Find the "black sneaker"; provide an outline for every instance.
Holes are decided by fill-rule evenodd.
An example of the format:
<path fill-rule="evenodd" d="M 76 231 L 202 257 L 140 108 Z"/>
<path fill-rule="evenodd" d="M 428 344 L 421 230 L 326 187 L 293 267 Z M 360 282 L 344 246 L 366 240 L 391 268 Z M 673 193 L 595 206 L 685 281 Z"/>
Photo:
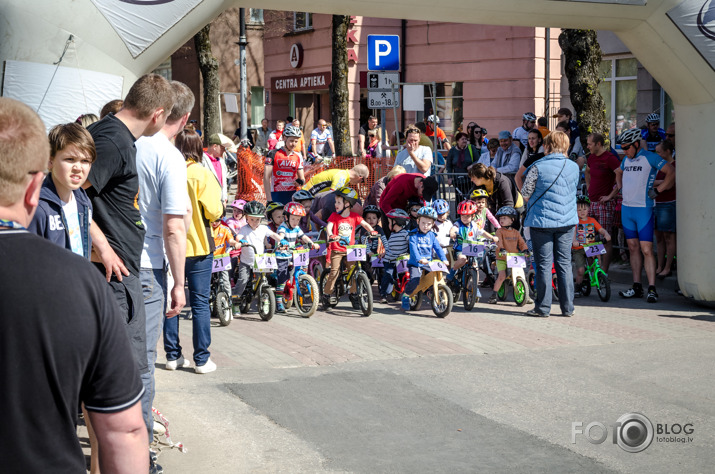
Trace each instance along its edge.
<path fill-rule="evenodd" d="M 162 466 L 158 464 L 154 461 L 150 459 L 149 474 L 163 474 L 164 471 Z"/>
<path fill-rule="evenodd" d="M 531 309 L 524 313 L 528 316 L 535 317 L 547 318 L 550 316 L 547 314 L 545 314 L 537 312 L 535 309 Z"/>
<path fill-rule="evenodd" d="M 656 288 L 649 288 L 648 292 L 647 293 L 647 297 L 646 301 L 649 303 L 656 303 L 658 300 L 658 295 L 655 289 Z"/>
<path fill-rule="evenodd" d="M 645 295 L 644 294 L 642 286 L 635 286 L 625 291 L 619 291 L 619 295 L 624 298 L 641 298 Z"/>
<path fill-rule="evenodd" d="M 488 301 L 489 304 L 497 304 L 497 293 L 493 291 Z"/>

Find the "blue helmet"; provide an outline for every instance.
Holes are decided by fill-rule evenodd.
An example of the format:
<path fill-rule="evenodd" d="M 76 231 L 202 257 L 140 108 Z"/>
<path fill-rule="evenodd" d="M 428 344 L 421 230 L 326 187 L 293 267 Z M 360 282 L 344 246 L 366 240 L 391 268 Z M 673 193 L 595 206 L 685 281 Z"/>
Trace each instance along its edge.
<path fill-rule="evenodd" d="M 447 201 L 443 199 L 437 199 L 432 203 L 432 207 L 437 213 L 439 215 L 450 212 L 449 211 L 449 205 Z"/>
<path fill-rule="evenodd" d="M 425 206 L 420 209 L 419 210 L 417 214 L 418 218 L 420 217 L 424 217 L 436 220 L 438 216 L 437 213 L 432 207 Z"/>
<path fill-rule="evenodd" d="M 518 213 L 514 207 L 510 206 L 503 206 L 497 211 L 496 216 L 496 217 L 505 216 L 511 217 L 513 219 L 517 219 L 518 217 Z"/>

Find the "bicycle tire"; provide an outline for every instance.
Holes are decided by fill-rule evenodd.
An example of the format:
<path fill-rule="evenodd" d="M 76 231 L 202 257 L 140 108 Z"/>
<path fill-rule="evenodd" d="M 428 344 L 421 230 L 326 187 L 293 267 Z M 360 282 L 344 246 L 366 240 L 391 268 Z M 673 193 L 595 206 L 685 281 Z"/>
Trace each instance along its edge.
<path fill-rule="evenodd" d="M 241 314 L 245 314 L 249 312 L 252 300 L 254 295 L 252 290 L 247 286 L 243 294 L 239 299 L 239 303 L 238 303 Z"/>
<path fill-rule="evenodd" d="M 259 315 L 263 321 L 267 321 L 271 320 L 275 313 L 276 303 L 275 290 L 266 284 L 259 286 L 258 293 L 257 309 Z"/>
<path fill-rule="evenodd" d="M 373 295 L 371 286 L 369 281 L 369 277 L 363 272 L 358 272 L 356 279 L 356 294 L 358 298 L 358 303 L 362 312 L 365 317 L 369 317 L 373 310 Z"/>
<path fill-rule="evenodd" d="M 497 292 L 497 297 L 499 301 L 506 301 L 507 299 L 507 294 L 506 289 L 508 280 L 505 280 L 500 287 Z"/>
<path fill-rule="evenodd" d="M 583 279 L 580 290 L 583 296 L 588 297 L 591 293 L 591 284 L 589 275 L 585 275 L 586 278 Z"/>
<path fill-rule="evenodd" d="M 552 289 L 554 297 L 557 299 L 559 298 L 558 283 L 557 277 L 555 273 L 553 274 L 552 275 Z"/>
<path fill-rule="evenodd" d="M 513 287 L 513 294 L 515 302 L 517 306 L 521 307 L 525 305 L 528 298 L 528 288 L 525 280 L 521 276 L 517 277 Z"/>
<path fill-rule="evenodd" d="M 473 309 L 478 299 L 477 295 L 478 289 L 478 273 L 474 269 L 470 268 L 466 271 L 464 284 L 462 289 L 462 293 L 464 305 L 464 308 L 469 311 Z"/>
<path fill-rule="evenodd" d="M 611 294 L 610 282 L 605 273 L 601 271 L 597 274 L 597 278 L 599 286 L 597 292 L 598 290 L 599 298 L 604 302 L 608 302 L 610 298 Z"/>
<path fill-rule="evenodd" d="M 532 296 L 535 298 L 536 296 L 536 290 L 535 273 L 533 269 L 529 271 L 527 277 L 527 283 Z"/>
<path fill-rule="evenodd" d="M 307 274 L 302 274 L 297 277 L 296 284 L 293 295 L 296 309 L 301 316 L 305 318 L 309 318 L 316 312 L 320 298 L 320 293 L 318 285 L 314 278 Z"/>
<path fill-rule="evenodd" d="M 453 307 L 453 298 L 451 290 L 443 283 L 439 283 L 437 286 L 437 295 L 432 295 L 431 302 L 432 312 L 439 318 L 445 318 L 449 314 L 450 314 Z M 446 304 L 439 304 L 439 302 L 445 301 L 446 298 Z"/>
<path fill-rule="evenodd" d="M 233 316 L 231 303 L 226 292 L 224 291 L 218 291 L 213 305 L 213 313 L 214 317 L 218 318 L 221 326 L 228 326 L 231 321 Z"/>
<path fill-rule="evenodd" d="M 411 311 L 415 311 L 420 309 L 422 303 L 423 293 L 422 291 L 419 291 L 415 296 L 410 298 L 410 309 Z"/>

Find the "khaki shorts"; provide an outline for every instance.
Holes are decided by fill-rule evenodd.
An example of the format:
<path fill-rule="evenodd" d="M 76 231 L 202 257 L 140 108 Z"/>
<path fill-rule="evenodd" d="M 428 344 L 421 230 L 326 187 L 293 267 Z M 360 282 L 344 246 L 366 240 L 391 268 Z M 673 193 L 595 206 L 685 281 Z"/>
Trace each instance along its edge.
<path fill-rule="evenodd" d="M 572 249 L 572 259 L 576 268 L 576 269 L 585 268 L 587 264 L 587 259 L 584 248 L 579 249 Z"/>

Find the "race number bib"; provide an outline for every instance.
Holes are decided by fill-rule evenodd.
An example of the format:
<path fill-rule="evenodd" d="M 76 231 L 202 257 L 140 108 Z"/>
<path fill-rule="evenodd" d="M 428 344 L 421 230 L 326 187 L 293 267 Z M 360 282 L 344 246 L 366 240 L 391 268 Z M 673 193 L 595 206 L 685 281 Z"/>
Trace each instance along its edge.
<path fill-rule="evenodd" d="M 309 257 L 309 249 L 304 249 L 300 250 L 293 250 L 293 263 L 295 267 L 302 267 L 308 265 Z"/>
<path fill-rule="evenodd" d="M 433 260 L 429 263 L 429 267 L 431 271 L 442 272 L 448 272 L 449 270 L 447 266 L 445 265 L 443 261 L 439 260 Z"/>
<path fill-rule="evenodd" d="M 595 243 L 597 244 L 585 245 L 583 246 L 587 257 L 596 257 L 599 255 L 607 253 L 604 246 L 602 243 Z"/>
<path fill-rule="evenodd" d="M 513 254 L 507 254 L 506 261 L 508 268 L 526 268 L 526 261 L 525 256 L 521 255 Z"/>
<path fill-rule="evenodd" d="M 231 260 L 229 254 L 218 254 L 220 255 L 215 255 L 213 259 L 212 272 L 213 273 L 231 269 Z"/>
<path fill-rule="evenodd" d="M 484 253 L 484 245 L 477 242 L 471 241 L 464 241 L 462 248 L 462 252 L 465 256 L 482 257 Z"/>
<path fill-rule="evenodd" d="M 366 261 L 366 245 L 348 245 L 347 248 L 347 261 L 351 262 L 360 261 Z"/>
<path fill-rule="evenodd" d="M 396 267 L 396 272 L 399 273 L 403 273 L 408 271 L 408 265 L 409 255 L 404 255 L 397 258 Z"/>
<path fill-rule="evenodd" d="M 276 257 L 272 254 L 259 254 L 255 256 L 254 265 L 254 269 L 258 272 L 270 273 L 277 268 L 277 262 Z"/>
<path fill-rule="evenodd" d="M 371 260 L 371 266 L 374 268 L 384 268 L 384 264 L 382 260 L 383 259 L 378 256 L 373 256 Z"/>
<path fill-rule="evenodd" d="M 315 243 L 319 245 L 319 249 L 310 249 L 309 256 L 310 258 L 314 258 L 322 256 L 325 256 L 327 253 L 327 249 L 326 242 L 324 241 L 315 241 Z"/>

